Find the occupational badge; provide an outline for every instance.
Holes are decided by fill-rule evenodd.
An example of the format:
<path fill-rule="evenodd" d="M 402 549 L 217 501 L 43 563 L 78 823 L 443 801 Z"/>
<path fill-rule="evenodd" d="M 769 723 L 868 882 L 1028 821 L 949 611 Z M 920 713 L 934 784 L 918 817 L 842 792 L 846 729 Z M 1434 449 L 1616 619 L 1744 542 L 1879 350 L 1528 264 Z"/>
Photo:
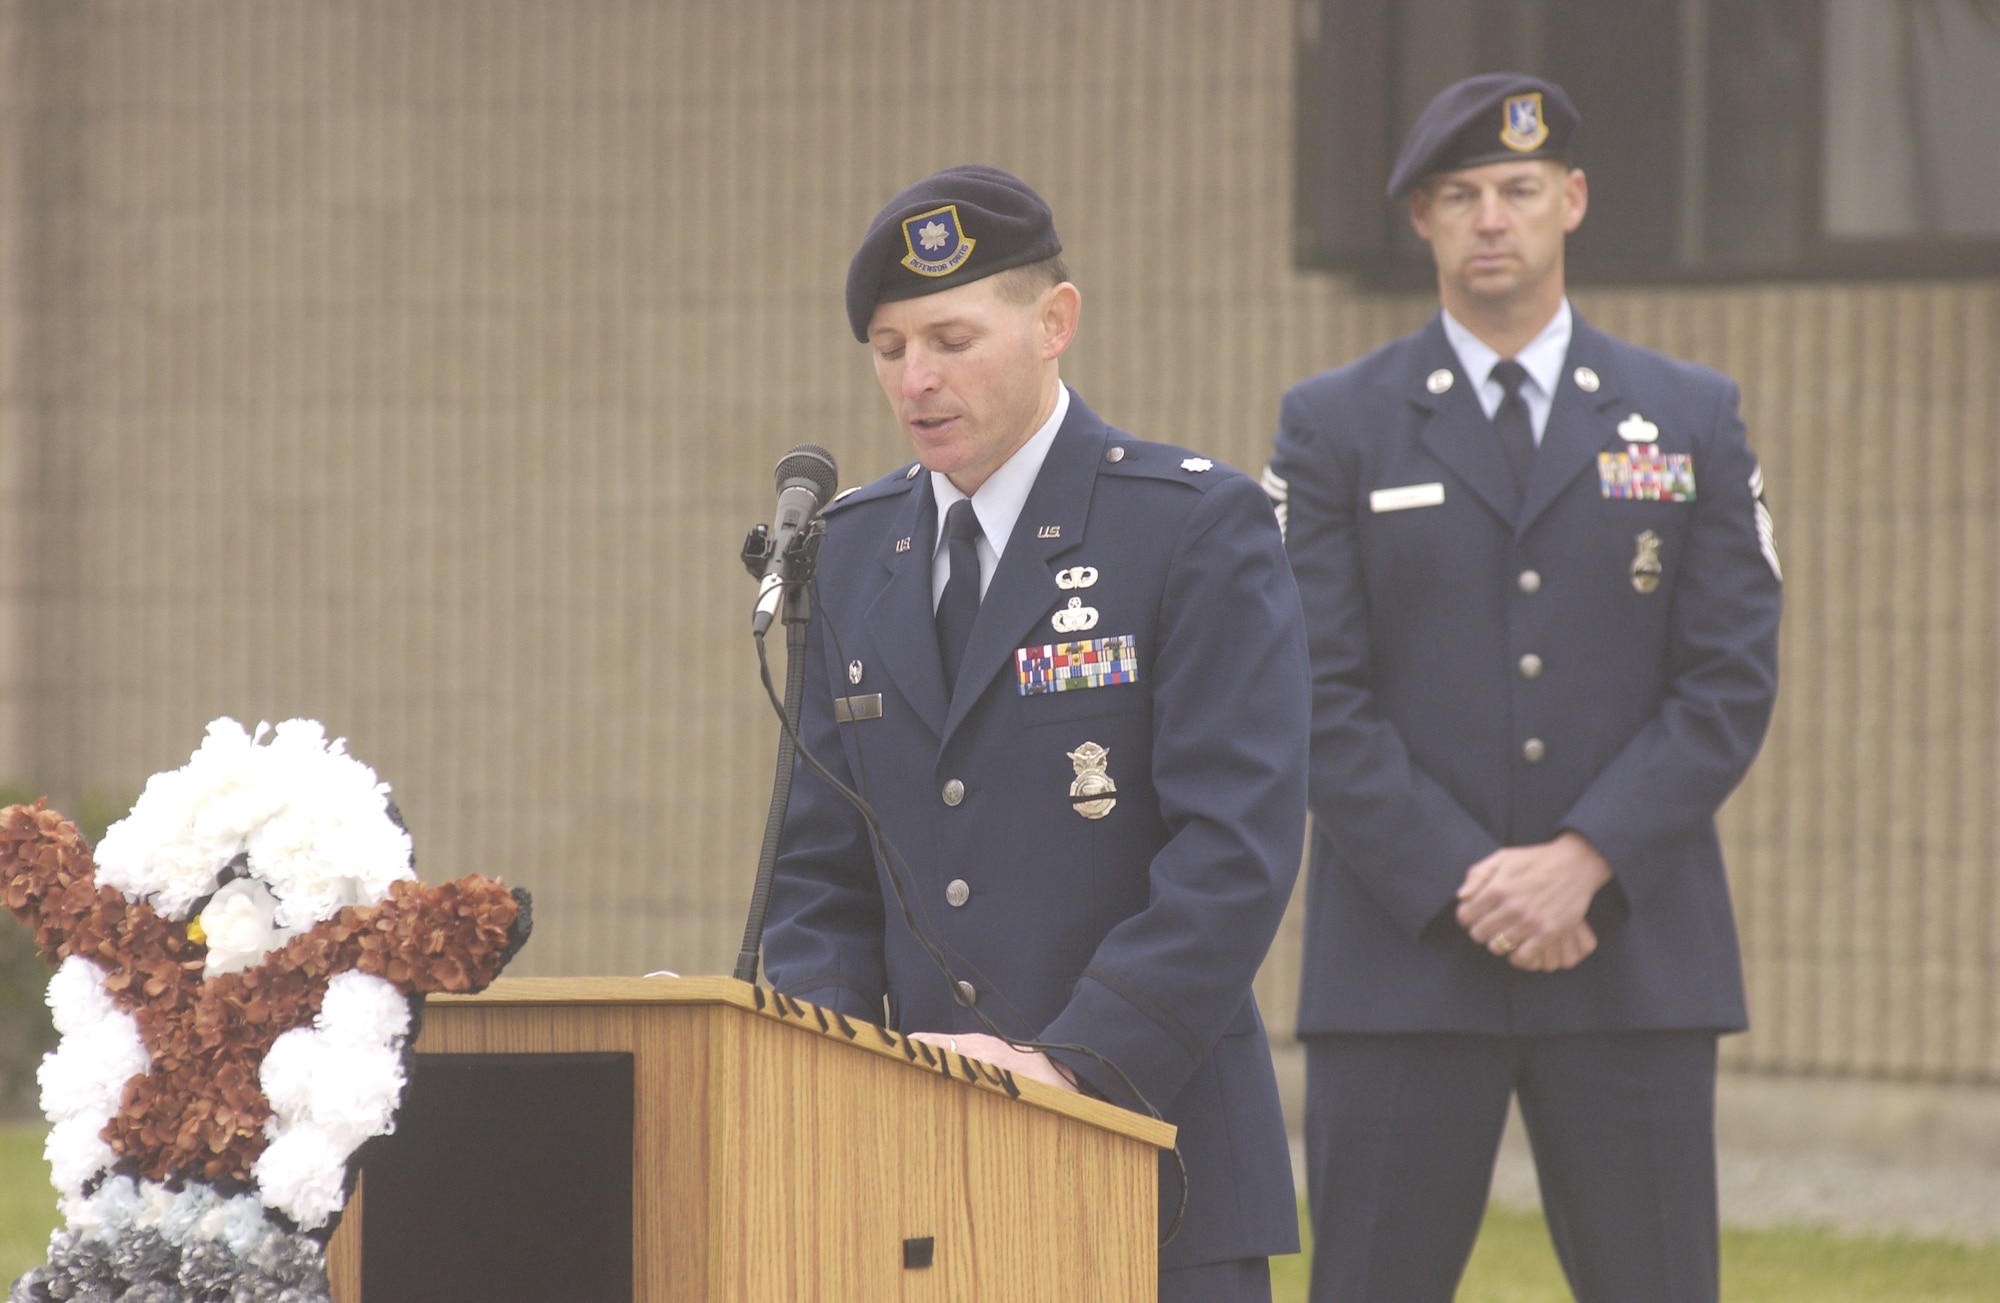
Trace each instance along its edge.
<path fill-rule="evenodd" d="M 1052 617 L 1052 626 L 1056 632 L 1065 634 L 1085 632 L 1095 627 L 1099 619 L 1099 612 L 1095 607 L 1083 606 L 1083 598 L 1072 596 L 1066 607 L 1057 610 Z"/>
<path fill-rule="evenodd" d="M 1508 97 L 1503 104 L 1504 124 L 1498 138 L 1508 148 L 1517 152 L 1526 153 L 1537 149 L 1547 138 L 1549 131 L 1542 113 L 1542 97 L 1540 92 L 1529 92 Z"/>
<path fill-rule="evenodd" d="M 1203 473 L 1213 468 L 1213 462 L 1209 459 L 1202 457 L 1189 457 L 1180 463 L 1181 469 L 1194 473 Z"/>
<path fill-rule="evenodd" d="M 1081 816 L 1094 820 L 1104 818 L 1116 805 L 1116 786 L 1106 771 L 1108 749 L 1093 742 L 1086 742 L 1077 749 L 1067 753 L 1077 775 L 1070 788 L 1071 804 Z"/>
<path fill-rule="evenodd" d="M 976 242 L 963 234 L 955 205 L 946 205 L 903 220 L 902 227 L 908 253 L 900 264 L 917 274 L 929 277 L 941 277 L 949 274 L 963 265 L 974 249 Z"/>
<path fill-rule="evenodd" d="M 1646 530 L 1636 535 L 1636 553 L 1630 567 L 1631 582 L 1635 591 L 1643 595 L 1654 593 L 1658 587 L 1663 570 L 1659 556 L 1660 538 L 1653 530 Z"/>
<path fill-rule="evenodd" d="M 1617 426 L 1617 434 L 1628 443 L 1656 443 L 1658 438 L 1658 428 L 1656 424 L 1647 420 L 1635 411 Z"/>
<path fill-rule="evenodd" d="M 1081 566 L 1063 569 L 1055 574 L 1056 587 L 1063 590 L 1084 589 L 1094 586 L 1100 576 L 1096 567 Z"/>
<path fill-rule="evenodd" d="M 864 672 L 863 663 L 857 659 L 851 661 L 847 668 L 848 681 L 853 685 L 857 685 L 861 682 Z"/>

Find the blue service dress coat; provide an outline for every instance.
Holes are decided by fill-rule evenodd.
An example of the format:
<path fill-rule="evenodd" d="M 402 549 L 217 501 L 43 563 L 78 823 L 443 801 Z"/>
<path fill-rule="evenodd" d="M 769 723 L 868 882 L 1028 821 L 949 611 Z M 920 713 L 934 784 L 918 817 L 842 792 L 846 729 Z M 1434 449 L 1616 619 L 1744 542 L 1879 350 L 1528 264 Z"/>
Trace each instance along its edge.
<path fill-rule="evenodd" d="M 936 510 L 929 477 L 913 465 L 842 497 L 827 510 L 800 734 L 806 748 L 874 805 L 912 910 L 1003 1033 L 1096 1050 L 1176 1127 L 1189 1185 L 1185 1223 L 1161 1256 L 1162 1269 L 1296 1251 L 1296 1216 L 1287 1149 L 1266 1035 L 1250 987 L 1288 901 L 1304 840 L 1307 675 L 1302 617 L 1273 510 L 1255 482 L 1225 467 L 1111 429 L 1074 397 L 985 593 L 952 697 L 947 697 L 935 634 L 931 579 Z M 785 825 L 763 958 L 772 985 L 797 997 L 877 1021 L 907 1030 L 982 1031 L 907 925 L 855 809 L 801 765 Z M 1052 673 L 1045 649 L 1091 639 L 1129 650 L 1130 681 L 1052 692 L 1028 691 Z M 1111 1101 L 1137 1106 L 1121 1080 L 1084 1056 L 1057 1056 Z M 1090 769 L 1116 785 L 1110 810 L 1090 819 L 1071 795 Z M 1162 1156 L 1161 1218 L 1173 1213 L 1179 1189 L 1171 1158 Z"/>
<path fill-rule="evenodd" d="M 1738 949 L 1714 815 L 1749 766 L 1766 730 L 1775 694 L 1780 575 L 1760 478 L 1727 378 L 1612 339 L 1578 318 L 1525 496 L 1517 494 L 1500 442 L 1440 323 L 1288 390 L 1266 486 L 1280 505 L 1308 623 L 1313 671 L 1312 837 L 1299 1034 L 1437 1032 L 1539 1034 L 1654 1029 L 1739 1029 L 1747 1024 Z M 1568 829 L 1586 836 L 1615 874 L 1590 908 L 1600 949 L 1573 970 L 1525 974 L 1472 943 L 1451 916 L 1467 868 L 1501 845 L 1539 844 Z"/>

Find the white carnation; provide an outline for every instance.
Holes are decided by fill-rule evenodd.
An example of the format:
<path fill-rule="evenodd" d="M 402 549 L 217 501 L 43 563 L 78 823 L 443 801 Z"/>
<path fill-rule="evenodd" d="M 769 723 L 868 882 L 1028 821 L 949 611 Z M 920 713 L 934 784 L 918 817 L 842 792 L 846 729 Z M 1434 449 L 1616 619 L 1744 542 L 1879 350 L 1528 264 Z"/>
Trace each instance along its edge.
<path fill-rule="evenodd" d="M 250 733 L 232 719 L 212 721 L 203 742 L 183 768 L 153 775 L 131 813 L 108 830 L 96 853 L 99 880 L 151 905 L 167 919 L 184 919 L 197 900 L 216 891 L 219 874 L 238 854 L 248 852 L 250 876 L 269 885 L 277 902 L 270 921 L 282 932 L 271 944 L 331 917 L 345 906 L 379 901 L 394 881 L 413 878 L 410 837 L 387 816 L 388 787 L 314 721 L 294 719 Z"/>
<path fill-rule="evenodd" d="M 115 1006 L 104 986 L 104 973 L 90 960 L 71 955 L 51 979 L 47 997 L 61 1037 L 55 1049 L 45 1056 L 37 1072 L 43 1110 L 52 1123 L 44 1150 L 58 1194 L 77 1197 L 84 1183 L 115 1161 L 115 1155 L 100 1133 L 120 1109 L 125 1084 L 151 1066 L 135 1017 Z"/>
<path fill-rule="evenodd" d="M 115 1154 L 99 1134 L 106 1119 L 86 1117 L 71 1117 L 53 1123 L 45 1140 L 44 1156 L 51 1169 L 51 1180 L 60 1195 L 78 1197 L 85 1182 L 115 1162 Z"/>
<path fill-rule="evenodd" d="M 385 979 L 352 969 L 332 976 L 314 1024 L 330 1042 L 341 1045 L 388 1044 L 408 1035 L 410 1020 L 408 997 Z"/>
<path fill-rule="evenodd" d="M 326 742 L 323 727 L 311 720 L 291 720 L 279 725 L 270 745 L 262 749 L 268 768 L 268 781 L 288 795 L 285 808 L 251 833 L 248 844 L 254 870 L 272 884 L 281 901 L 279 922 L 300 928 L 331 917 L 342 907 L 381 899 L 392 882 L 413 877 L 410 838 L 387 817 L 387 788 L 367 766 L 345 754 L 343 741 Z"/>
<path fill-rule="evenodd" d="M 323 1130 L 308 1123 L 293 1126 L 270 1142 L 251 1170 L 264 1204 L 287 1215 L 303 1230 L 313 1230 L 325 1224 L 344 1204 L 344 1182 L 347 1151 Z"/>
<path fill-rule="evenodd" d="M 260 1086 L 274 1111 L 265 1128 L 271 1142 L 252 1170 L 265 1202 L 310 1230 L 340 1208 L 347 1159 L 369 1137 L 390 1132 L 405 1080 L 400 1048 L 410 1026 L 407 999 L 383 978 L 351 971 L 333 976 L 313 1027 L 292 1029 L 277 1038 L 261 1063 Z"/>
<path fill-rule="evenodd" d="M 270 816 L 269 797 L 258 784 L 255 739 L 234 720 L 223 718 L 209 724 L 204 741 L 182 769 L 153 774 L 130 814 L 107 830 L 95 853 L 98 879 L 134 899 L 145 899 L 166 918 L 183 919 L 195 901 L 213 889 L 217 872 L 241 851 L 250 829 Z"/>
<path fill-rule="evenodd" d="M 148 1070 L 151 1062 L 134 1016 L 114 1005 L 104 987 L 104 975 L 92 961 L 71 955 L 51 981 L 49 996 L 62 1037 L 37 1070 L 44 1113 L 54 1122 L 76 1117 L 96 1117 L 99 1130 L 119 1108 L 127 1080 Z"/>
<path fill-rule="evenodd" d="M 118 1006 L 104 986 L 104 972 L 93 962 L 80 956 L 72 955 L 64 960 L 50 979 L 45 996 L 56 1030 L 64 1036 L 77 1033 L 118 1012 Z"/>

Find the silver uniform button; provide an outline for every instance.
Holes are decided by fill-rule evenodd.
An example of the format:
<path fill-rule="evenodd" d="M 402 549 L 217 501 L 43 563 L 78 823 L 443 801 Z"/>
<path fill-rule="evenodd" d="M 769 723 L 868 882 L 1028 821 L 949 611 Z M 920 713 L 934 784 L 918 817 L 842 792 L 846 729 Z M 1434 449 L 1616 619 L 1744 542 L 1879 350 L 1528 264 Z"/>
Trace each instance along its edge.
<path fill-rule="evenodd" d="M 1537 571 L 1530 569 L 1521 571 L 1517 578 L 1517 588 L 1523 595 L 1532 595 L 1538 591 L 1541 585 L 1541 577 Z"/>
<path fill-rule="evenodd" d="M 967 1007 L 976 1004 L 978 993 L 975 987 L 968 981 L 961 980 L 956 983 L 956 991 L 960 1002 Z"/>
<path fill-rule="evenodd" d="M 1539 677 L 1543 669 L 1543 662 L 1539 656 L 1531 652 L 1522 656 L 1518 662 L 1518 668 L 1521 678 L 1528 680 L 1533 680 Z"/>
<path fill-rule="evenodd" d="M 962 781 L 957 779 L 947 780 L 942 790 L 942 799 L 947 806 L 954 807 L 958 806 L 964 798 L 965 792 L 965 787 Z"/>
<path fill-rule="evenodd" d="M 963 907 L 969 899 L 970 893 L 969 885 L 963 879 L 954 879 L 947 885 L 945 893 L 948 904 L 955 908 Z"/>
<path fill-rule="evenodd" d="M 1107 461 L 1111 463 L 1117 463 L 1122 461 L 1125 455 L 1125 450 L 1119 446 L 1112 446 L 1105 454 Z"/>
<path fill-rule="evenodd" d="M 1528 764 L 1537 764 L 1543 759 L 1546 753 L 1546 746 L 1540 738 L 1528 738 L 1522 746 L 1522 757 Z"/>

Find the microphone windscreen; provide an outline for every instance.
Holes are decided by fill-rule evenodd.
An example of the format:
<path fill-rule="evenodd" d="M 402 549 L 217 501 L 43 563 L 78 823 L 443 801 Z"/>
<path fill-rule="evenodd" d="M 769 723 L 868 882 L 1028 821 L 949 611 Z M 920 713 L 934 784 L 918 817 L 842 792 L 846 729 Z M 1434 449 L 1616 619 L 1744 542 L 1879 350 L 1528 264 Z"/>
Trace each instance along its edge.
<path fill-rule="evenodd" d="M 780 493 L 793 484 L 805 484 L 814 490 L 822 507 L 831 500 L 839 482 L 834 456 L 826 449 L 814 444 L 800 444 L 786 454 L 777 465 L 775 479 L 776 490 Z"/>

